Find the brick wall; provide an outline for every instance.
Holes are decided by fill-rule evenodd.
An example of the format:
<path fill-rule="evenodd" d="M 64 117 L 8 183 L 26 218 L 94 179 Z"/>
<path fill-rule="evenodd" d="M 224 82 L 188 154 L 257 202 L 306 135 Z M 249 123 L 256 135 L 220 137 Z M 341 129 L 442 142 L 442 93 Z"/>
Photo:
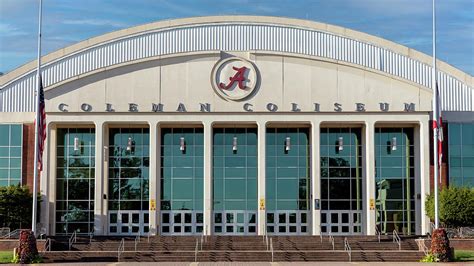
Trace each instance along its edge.
<path fill-rule="evenodd" d="M 34 164 L 34 148 L 35 140 L 34 142 L 35 129 L 34 124 L 23 124 L 23 156 L 22 160 L 23 165 L 22 172 L 22 184 L 27 185 L 31 192 L 33 186 Z M 39 179 L 37 184 L 39 185 Z"/>

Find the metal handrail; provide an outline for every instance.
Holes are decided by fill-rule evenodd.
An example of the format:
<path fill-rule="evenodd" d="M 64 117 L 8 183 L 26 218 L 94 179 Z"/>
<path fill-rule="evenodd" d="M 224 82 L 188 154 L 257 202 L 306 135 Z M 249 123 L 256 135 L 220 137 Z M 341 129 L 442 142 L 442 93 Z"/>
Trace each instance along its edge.
<path fill-rule="evenodd" d="M 348 254 L 349 258 L 349 262 L 351 262 L 351 248 L 349 244 L 349 240 L 348 242 L 347 237 L 345 237 L 344 240 L 344 249 Z"/>
<path fill-rule="evenodd" d="M 399 250 L 401 250 L 401 239 L 398 234 L 396 230 L 393 230 L 392 240 L 398 244 Z"/>
<path fill-rule="evenodd" d="M 378 227 L 376 226 L 375 225 L 375 229 L 378 239 L 379 244 L 381 241 L 381 233 Z"/>
<path fill-rule="evenodd" d="M 198 247 L 199 243 L 197 238 L 196 240 L 195 253 L 195 260 L 193 261 L 197 262 Z"/>
<path fill-rule="evenodd" d="M 17 229 L 13 231 L 10 231 L 6 234 L 1 237 L 0 238 L 7 239 L 11 238 L 15 236 L 16 237 L 14 238 L 19 237 L 21 230 L 24 230 L 22 229 Z"/>
<path fill-rule="evenodd" d="M 150 237 L 155 231 L 156 233 L 156 229 L 154 228 L 152 229 L 150 229 L 147 234 L 147 242 L 150 243 Z"/>
<path fill-rule="evenodd" d="M 272 254 L 272 263 L 273 261 L 273 238 L 270 237 L 270 251 Z"/>
<path fill-rule="evenodd" d="M 44 244 L 43 254 L 47 252 L 51 251 L 51 239 L 49 238 L 47 238 Z"/>
<path fill-rule="evenodd" d="M 91 244 L 94 234 L 94 229 L 92 229 L 89 233 L 89 244 Z"/>
<path fill-rule="evenodd" d="M 122 253 L 125 251 L 124 239 L 123 237 L 119 245 L 117 252 L 118 252 L 117 255 L 117 261 L 120 262 L 120 258 Z"/>
<path fill-rule="evenodd" d="M 134 248 L 136 252 L 137 250 L 137 246 L 140 241 L 140 235 L 139 232 L 135 238 L 134 243 Z"/>
<path fill-rule="evenodd" d="M 417 239 L 415 241 L 418 247 L 418 248 L 419 251 L 423 251 L 426 256 L 429 252 L 427 245 L 426 247 L 425 239 L 421 238 Z"/>
<path fill-rule="evenodd" d="M 269 241 L 267 233 L 265 236 L 265 242 L 267 250 L 269 250 Z"/>
<path fill-rule="evenodd" d="M 205 234 L 201 234 L 200 241 L 200 249 L 202 252 L 203 249 L 204 235 Z"/>
<path fill-rule="evenodd" d="M 76 243 L 77 239 L 77 231 L 74 231 L 70 238 L 69 239 L 68 243 L 69 245 L 69 250 L 71 250 L 73 244 Z"/>
<path fill-rule="evenodd" d="M 330 233 L 329 235 L 329 242 L 333 243 L 332 244 L 332 249 L 335 250 L 335 244 L 334 241 L 335 243 L 334 238 Z"/>
<path fill-rule="evenodd" d="M 1 227 L 0 230 L 0 238 L 4 238 L 4 237 L 9 235 L 10 233 L 10 228 L 8 227 Z"/>

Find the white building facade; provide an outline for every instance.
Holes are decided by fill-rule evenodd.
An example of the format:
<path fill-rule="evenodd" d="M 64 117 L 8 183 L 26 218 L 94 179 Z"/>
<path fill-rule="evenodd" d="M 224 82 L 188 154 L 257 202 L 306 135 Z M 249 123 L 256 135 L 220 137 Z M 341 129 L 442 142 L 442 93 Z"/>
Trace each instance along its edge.
<path fill-rule="evenodd" d="M 425 214 L 425 198 L 430 192 L 430 163 L 431 59 L 426 55 L 383 39 L 335 26 L 308 21 L 273 17 L 227 16 L 182 19 L 153 23 L 103 35 L 57 51 L 44 57 L 42 71 L 47 113 L 47 136 L 43 170 L 40 181 L 41 203 L 41 228 L 49 235 L 81 234 L 112 235 L 158 234 L 163 235 L 215 234 L 234 235 L 308 235 L 331 234 L 336 235 L 375 234 L 377 227 L 382 233 L 425 234 L 429 227 L 429 220 Z M 28 124 L 34 121 L 35 68 L 33 62 L 0 77 L 0 123 L 5 125 Z M 472 122 L 474 101 L 472 77 L 440 61 L 439 76 L 443 110 Z"/>

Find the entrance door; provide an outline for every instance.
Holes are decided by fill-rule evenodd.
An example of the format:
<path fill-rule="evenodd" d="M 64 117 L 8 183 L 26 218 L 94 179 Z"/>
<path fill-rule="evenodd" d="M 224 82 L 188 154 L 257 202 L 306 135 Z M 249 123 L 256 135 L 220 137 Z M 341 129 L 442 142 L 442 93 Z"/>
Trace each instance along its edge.
<path fill-rule="evenodd" d="M 109 211 L 109 234 L 114 235 L 143 235 L 149 232 L 149 216 L 148 212 L 140 211 Z"/>
<path fill-rule="evenodd" d="M 334 235 L 346 235 L 361 234 L 361 227 L 362 226 L 361 219 L 362 211 L 342 211 L 323 211 L 321 214 L 321 233 L 324 233 Z"/>
<path fill-rule="evenodd" d="M 321 180 L 321 232 L 324 234 L 342 235 L 355 234 L 362 234 L 362 227 L 361 216 L 363 209 L 362 194 L 363 178 L 361 162 L 362 160 L 361 132 L 361 128 L 321 128 L 321 133 L 320 138 L 321 144 L 320 148 Z"/>
<path fill-rule="evenodd" d="M 161 235 L 184 235 L 201 234 L 203 231 L 203 212 L 186 211 L 161 211 Z"/>
<path fill-rule="evenodd" d="M 303 235 L 309 233 L 309 222 L 308 224 L 309 211 L 277 211 L 273 212 L 267 212 L 267 231 L 269 234 L 290 235 Z"/>
<path fill-rule="evenodd" d="M 214 212 L 214 232 L 212 232 L 216 234 L 229 235 L 252 235 L 256 234 L 257 221 L 256 216 L 257 216 L 256 212 L 246 211 L 227 211 L 223 212 Z"/>

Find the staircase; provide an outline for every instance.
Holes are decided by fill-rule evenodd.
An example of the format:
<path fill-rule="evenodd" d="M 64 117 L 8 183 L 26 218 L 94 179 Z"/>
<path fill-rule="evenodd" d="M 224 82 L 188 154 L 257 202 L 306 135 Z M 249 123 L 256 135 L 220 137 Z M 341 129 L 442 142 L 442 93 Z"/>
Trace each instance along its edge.
<path fill-rule="evenodd" d="M 138 243 L 134 237 L 124 237 L 124 250 L 120 255 L 120 261 L 159 262 L 191 262 L 195 261 L 202 262 L 208 261 L 213 262 L 222 261 L 226 262 L 235 261 L 258 261 L 267 262 L 272 261 L 272 252 L 264 237 L 260 236 L 210 236 L 206 239 L 199 236 L 156 236 L 148 238 L 142 237 Z M 402 237 L 401 250 L 399 250 L 398 244 L 392 242 L 391 236 L 382 236 L 379 244 L 376 236 L 353 236 L 346 238 L 351 248 L 350 257 L 348 252 L 344 250 L 344 237 L 334 237 L 334 249 L 328 237 L 310 236 L 269 236 L 273 245 L 273 261 L 349 261 L 349 257 L 354 261 L 419 261 L 425 253 L 419 251 L 415 241 L 416 237 Z M 116 262 L 118 258 L 118 249 L 123 237 L 96 237 L 92 239 L 78 237 L 69 252 L 68 238 L 54 237 L 52 241 L 52 251 L 44 253 L 44 261 L 49 263 L 80 262 Z"/>

